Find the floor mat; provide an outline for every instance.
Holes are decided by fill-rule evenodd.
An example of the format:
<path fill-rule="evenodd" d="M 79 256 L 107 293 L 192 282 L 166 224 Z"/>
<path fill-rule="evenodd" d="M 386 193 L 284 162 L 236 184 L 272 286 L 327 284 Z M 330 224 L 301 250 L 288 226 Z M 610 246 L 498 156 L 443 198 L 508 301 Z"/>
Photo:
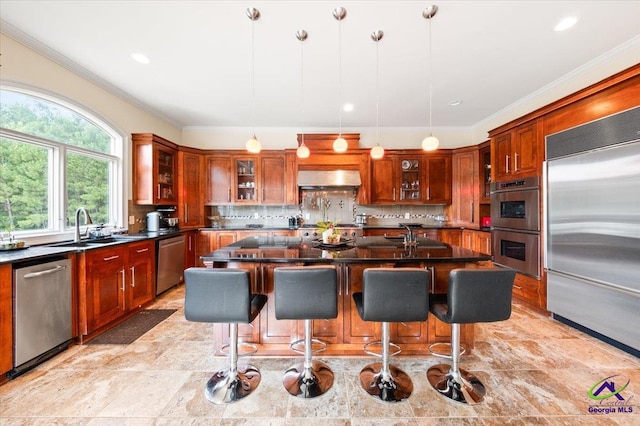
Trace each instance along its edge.
<path fill-rule="evenodd" d="M 148 309 L 139 312 L 130 318 L 91 340 L 86 344 L 130 344 L 174 313 L 177 309 Z"/>

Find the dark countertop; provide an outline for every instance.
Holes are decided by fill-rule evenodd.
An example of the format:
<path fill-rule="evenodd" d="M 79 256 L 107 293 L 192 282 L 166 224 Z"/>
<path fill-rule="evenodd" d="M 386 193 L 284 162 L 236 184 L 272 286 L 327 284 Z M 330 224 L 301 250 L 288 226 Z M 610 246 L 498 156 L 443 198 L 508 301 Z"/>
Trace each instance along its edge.
<path fill-rule="evenodd" d="M 339 245 L 322 245 L 319 241 L 307 238 L 297 237 L 261 237 L 257 236 L 243 239 L 201 257 L 204 262 L 258 262 L 291 263 L 301 262 L 310 263 L 351 263 L 374 262 L 413 262 L 418 261 L 441 262 L 470 262 L 490 260 L 490 256 L 459 247 L 446 244 L 439 241 L 425 238 L 419 238 L 417 247 L 411 247 L 405 248 L 401 239 L 384 237 L 363 237 L 348 241 Z"/>
<path fill-rule="evenodd" d="M 0 264 L 9 264 L 63 255 L 70 253 L 90 250 L 150 239 L 163 239 L 178 235 L 183 231 L 175 230 L 166 232 L 143 232 L 135 234 L 116 235 L 112 236 L 114 240 L 109 242 L 93 244 L 91 240 L 87 239 L 82 240 L 83 243 L 90 243 L 83 246 L 73 246 L 71 241 L 66 241 L 43 245 L 33 246 L 19 250 L 0 251 Z"/>

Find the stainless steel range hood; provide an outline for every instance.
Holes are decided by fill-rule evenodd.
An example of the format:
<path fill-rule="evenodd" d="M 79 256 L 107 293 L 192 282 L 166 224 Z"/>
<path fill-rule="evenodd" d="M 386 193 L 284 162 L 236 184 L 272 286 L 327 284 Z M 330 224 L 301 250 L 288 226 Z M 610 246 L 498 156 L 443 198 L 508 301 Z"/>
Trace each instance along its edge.
<path fill-rule="evenodd" d="M 341 188 L 355 188 L 361 185 L 360 175 L 358 170 L 303 170 L 298 171 L 297 184 L 301 189 Z"/>

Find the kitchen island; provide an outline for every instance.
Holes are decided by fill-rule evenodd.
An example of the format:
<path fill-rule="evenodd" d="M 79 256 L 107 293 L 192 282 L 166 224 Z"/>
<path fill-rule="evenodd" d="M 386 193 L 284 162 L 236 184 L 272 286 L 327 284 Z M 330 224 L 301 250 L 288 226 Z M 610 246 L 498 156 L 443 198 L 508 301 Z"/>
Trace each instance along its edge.
<path fill-rule="evenodd" d="M 250 272 L 253 292 L 265 294 L 270 298 L 257 319 L 250 325 L 239 325 L 239 337 L 241 341 L 255 343 L 261 355 L 291 355 L 290 343 L 301 338 L 304 334 L 303 321 L 279 320 L 275 319 L 274 269 L 278 267 L 327 264 L 336 266 L 338 273 L 338 317 L 334 319 L 313 321 L 313 337 L 329 343 L 325 355 L 364 355 L 363 344 L 380 339 L 380 324 L 361 321 L 351 296 L 355 292 L 362 291 L 362 274 L 365 268 L 380 267 L 420 267 L 431 271 L 430 293 L 446 293 L 449 271 L 456 268 L 474 268 L 489 267 L 490 256 L 427 238 L 418 238 L 418 246 L 407 246 L 399 237 L 364 237 L 343 241 L 339 244 L 323 244 L 316 240 L 299 237 L 257 237 L 246 238 L 203 256 L 202 261 L 207 267 L 236 268 L 244 269 Z M 425 354 L 428 344 L 435 342 L 446 342 L 450 340 L 450 327 L 430 315 L 426 322 L 391 323 L 391 340 L 401 346 L 405 355 Z M 215 324 L 215 341 L 218 346 L 228 342 L 228 325 Z M 464 325 L 462 329 L 462 343 L 470 350 L 473 346 L 473 325 Z"/>

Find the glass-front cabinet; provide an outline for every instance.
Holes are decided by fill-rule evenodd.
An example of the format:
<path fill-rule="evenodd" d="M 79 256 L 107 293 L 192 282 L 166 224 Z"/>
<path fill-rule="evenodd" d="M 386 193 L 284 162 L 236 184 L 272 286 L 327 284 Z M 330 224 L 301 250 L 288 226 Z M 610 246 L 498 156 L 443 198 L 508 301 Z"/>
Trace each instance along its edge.
<path fill-rule="evenodd" d="M 234 202 L 241 202 L 256 203 L 257 201 L 256 172 L 257 158 L 235 158 L 235 193 Z"/>
<path fill-rule="evenodd" d="M 177 145 L 154 134 L 132 134 L 133 148 L 133 203 L 143 205 L 176 205 L 178 196 L 177 183 Z"/>
<path fill-rule="evenodd" d="M 422 178 L 421 174 L 422 166 L 422 159 L 419 157 L 405 157 L 403 156 L 399 158 L 400 174 L 400 179 L 399 200 L 405 202 L 417 202 L 422 201 L 421 193 L 421 189 Z"/>

